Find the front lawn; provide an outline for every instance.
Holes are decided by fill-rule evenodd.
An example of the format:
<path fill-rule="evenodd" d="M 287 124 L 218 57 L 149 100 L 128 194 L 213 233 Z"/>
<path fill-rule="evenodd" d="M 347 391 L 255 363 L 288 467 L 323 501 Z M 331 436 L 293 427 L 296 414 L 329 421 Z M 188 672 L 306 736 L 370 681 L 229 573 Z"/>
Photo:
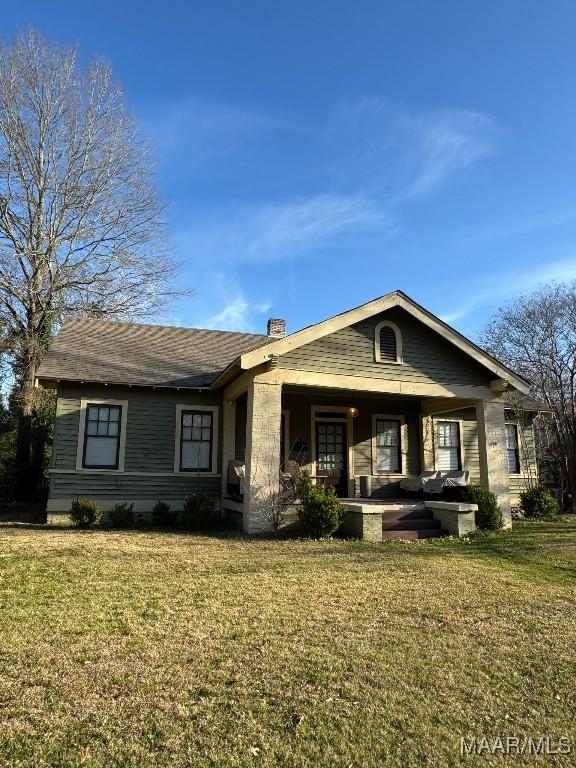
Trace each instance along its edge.
<path fill-rule="evenodd" d="M 55 530 L 17 527 L 0 527 L 0 765 L 65 768 L 72 766 L 132 766 L 140 768 L 207 766 L 382 767 L 550 764 L 553 758 L 526 756 L 460 756 L 460 737 L 569 736 L 576 753 L 574 667 L 576 644 L 576 522 L 518 524 L 514 531 L 472 541 L 388 542 L 378 545 L 339 541 L 279 541 L 200 537 L 178 533 Z M 574 755 L 557 757 L 555 765 L 574 765 Z"/>

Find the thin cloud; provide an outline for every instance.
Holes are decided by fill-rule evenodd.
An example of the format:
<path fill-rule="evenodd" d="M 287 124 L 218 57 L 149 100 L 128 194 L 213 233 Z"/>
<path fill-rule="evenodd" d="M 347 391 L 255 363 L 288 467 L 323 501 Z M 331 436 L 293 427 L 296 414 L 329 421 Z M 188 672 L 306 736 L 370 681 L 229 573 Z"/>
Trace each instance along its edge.
<path fill-rule="evenodd" d="M 359 195 L 351 196 L 319 195 L 281 203 L 235 209 L 203 229 L 199 225 L 181 234 L 179 238 L 181 251 L 208 257 L 215 261 L 270 262 L 285 258 L 295 258 L 303 256 L 318 246 L 335 245 L 348 235 L 369 232 L 389 233 L 394 230 L 391 218 L 375 201 Z"/>
<path fill-rule="evenodd" d="M 295 130 L 299 125 L 296 117 L 261 111 L 246 105 L 238 105 L 210 102 L 194 99 L 182 99 L 168 104 L 158 105 L 153 114 L 143 117 L 143 127 L 152 137 L 162 157 L 179 155 L 179 158 L 213 161 L 236 150 L 244 143 L 266 133 L 275 133 Z"/>
<path fill-rule="evenodd" d="M 476 286 L 487 285 L 492 286 L 477 293 L 475 299 L 440 316 L 446 323 L 452 323 L 461 320 L 480 307 L 497 300 L 504 301 L 537 288 L 543 284 L 553 282 L 568 282 L 576 279 L 576 258 L 572 258 L 549 263 L 545 266 L 528 270 L 523 273 L 519 271 L 503 271 L 471 279 Z"/>
<path fill-rule="evenodd" d="M 244 332 L 254 332 L 254 325 L 252 319 L 254 314 L 260 315 L 269 311 L 271 304 L 266 302 L 251 305 L 242 295 L 238 295 L 219 312 L 205 320 L 201 326 L 210 329 L 217 329 Z"/>
<path fill-rule="evenodd" d="M 357 182 L 385 194 L 390 202 L 398 202 L 432 193 L 449 182 L 461 177 L 497 151 L 499 131 L 491 118 L 476 111 L 447 108 L 418 113 L 396 108 L 378 99 L 367 98 L 343 103 L 327 123 L 326 136 L 338 151 L 333 170 L 341 178 L 355 178 Z"/>
<path fill-rule="evenodd" d="M 440 110 L 424 116 L 407 119 L 407 125 L 414 137 L 413 145 L 416 152 L 415 164 L 420 166 L 420 170 L 416 171 L 414 179 L 404 192 L 404 197 L 414 197 L 428 194 L 443 185 L 448 179 L 453 178 L 494 154 L 495 150 L 495 126 L 489 118 L 479 113 L 466 110 Z"/>

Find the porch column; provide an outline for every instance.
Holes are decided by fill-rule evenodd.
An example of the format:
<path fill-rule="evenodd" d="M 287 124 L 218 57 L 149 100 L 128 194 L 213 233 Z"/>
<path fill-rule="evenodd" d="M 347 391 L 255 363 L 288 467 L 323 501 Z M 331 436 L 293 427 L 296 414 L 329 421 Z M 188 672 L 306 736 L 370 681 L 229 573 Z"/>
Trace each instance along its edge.
<path fill-rule="evenodd" d="M 511 527 L 510 484 L 507 464 L 505 416 L 504 403 L 500 400 L 480 400 L 476 405 L 480 474 L 483 484 L 496 495 L 503 515 L 505 527 Z"/>
<path fill-rule="evenodd" d="M 433 428 L 433 416 L 421 413 L 420 418 L 420 440 L 421 462 L 421 471 L 433 471 L 435 467 Z"/>
<path fill-rule="evenodd" d="M 272 529 L 272 509 L 278 501 L 279 491 L 281 412 L 281 397 L 282 385 L 278 383 L 266 383 L 254 380 L 248 388 L 247 407 L 245 485 L 243 525 L 246 532 L 252 534 Z"/>
<path fill-rule="evenodd" d="M 232 400 L 227 400 L 225 395 L 222 410 L 222 485 L 221 496 L 223 501 L 227 494 L 228 472 L 228 463 L 235 458 L 235 440 L 236 402 Z M 221 509 L 223 515 L 223 503 Z"/>

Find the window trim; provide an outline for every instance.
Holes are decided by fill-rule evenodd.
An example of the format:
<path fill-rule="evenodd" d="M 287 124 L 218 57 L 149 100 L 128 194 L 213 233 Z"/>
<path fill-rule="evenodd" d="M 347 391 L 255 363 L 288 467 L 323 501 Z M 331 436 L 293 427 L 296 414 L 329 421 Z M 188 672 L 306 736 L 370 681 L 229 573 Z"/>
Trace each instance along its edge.
<path fill-rule="evenodd" d="M 515 427 L 516 435 L 516 446 L 515 450 L 516 458 L 517 472 L 510 472 L 508 465 L 508 452 L 509 450 L 506 439 L 506 447 L 505 445 L 506 452 L 507 470 L 509 475 L 515 477 L 523 475 L 522 466 L 520 450 L 520 442 L 519 423 L 511 421 L 506 421 L 505 423 L 506 427 L 511 426 Z"/>
<path fill-rule="evenodd" d="M 203 476 L 218 476 L 217 465 L 219 436 L 218 425 L 218 406 L 211 406 L 191 404 L 176 404 L 176 411 L 175 438 L 174 463 L 174 473 L 186 475 L 200 474 Z M 210 470 L 200 469 L 181 469 L 181 454 L 182 414 L 188 411 L 207 412 L 212 412 L 212 431 L 211 466 Z"/>
<path fill-rule="evenodd" d="M 78 434 L 78 439 L 76 461 L 76 470 L 85 473 L 111 473 L 116 474 L 124 472 L 126 438 L 128 409 L 128 400 L 123 400 L 108 398 L 102 398 L 95 397 L 91 398 L 81 398 L 79 415 L 80 419 Z M 115 468 L 109 467 L 96 467 L 84 466 L 84 460 L 86 437 L 87 409 L 89 405 L 100 406 L 117 406 L 121 408 L 120 417 L 120 431 L 117 449 L 117 465 Z"/>
<path fill-rule="evenodd" d="M 463 419 L 446 417 L 442 417 L 440 418 L 435 418 L 433 428 L 434 454 L 434 466 L 436 471 L 448 471 L 439 469 L 439 450 L 437 432 L 436 427 L 438 423 L 447 422 L 457 423 L 458 427 L 458 470 L 453 471 L 464 471 L 463 440 Z"/>
<path fill-rule="evenodd" d="M 406 420 L 404 415 L 394 414 L 372 414 L 372 433 L 371 444 L 372 476 L 399 477 L 403 477 L 407 476 L 407 458 L 408 436 Z M 399 421 L 399 430 L 400 442 L 399 446 L 400 462 L 400 472 L 391 472 L 378 469 L 377 454 L 377 420 Z"/>
<path fill-rule="evenodd" d="M 385 320 L 378 323 L 375 328 L 374 335 L 374 358 L 375 362 L 386 365 L 401 365 L 403 362 L 403 354 L 402 335 L 400 329 L 397 324 L 389 320 Z M 395 335 L 396 341 L 396 360 L 382 360 L 380 354 L 380 333 L 384 327 L 388 327 L 392 329 Z"/>

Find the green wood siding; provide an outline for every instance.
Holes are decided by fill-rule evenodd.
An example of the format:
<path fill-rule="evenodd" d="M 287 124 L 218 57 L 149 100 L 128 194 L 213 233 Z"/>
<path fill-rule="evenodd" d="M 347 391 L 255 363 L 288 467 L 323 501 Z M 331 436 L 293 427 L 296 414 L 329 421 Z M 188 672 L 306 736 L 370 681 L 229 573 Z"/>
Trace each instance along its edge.
<path fill-rule="evenodd" d="M 60 383 L 58 393 L 52 465 L 54 470 L 75 470 L 67 473 L 52 472 L 50 486 L 50 498 L 69 498 L 77 496 L 92 496 L 96 498 L 161 499 L 180 498 L 193 488 L 201 488 L 219 493 L 219 478 L 195 474 L 173 474 L 174 462 L 176 419 L 176 404 L 219 406 L 219 433 L 216 437 L 218 446 L 217 472 L 220 472 L 221 422 L 221 393 L 215 392 L 162 390 L 65 384 Z M 76 460 L 81 398 L 128 400 L 124 473 L 100 473 L 76 472 Z M 156 473 L 168 473 L 163 476 Z"/>
<path fill-rule="evenodd" d="M 346 375 L 355 375 L 416 383 L 431 383 L 482 386 L 486 386 L 490 380 L 495 378 L 492 373 L 404 311 L 398 308 L 382 313 L 279 356 L 279 366 L 285 368 Z M 399 326 L 403 342 L 403 365 L 377 363 L 374 359 L 374 334 L 376 325 L 383 320 L 391 320 Z"/>
<path fill-rule="evenodd" d="M 142 499 L 155 501 L 160 500 L 183 499 L 190 491 L 203 489 L 219 497 L 220 493 L 220 478 L 212 476 L 206 477 L 190 477 L 186 475 L 159 476 L 131 475 L 122 472 L 113 476 L 104 474 L 82 472 L 84 473 L 65 473 L 52 475 L 50 485 L 50 499 L 68 499 L 78 497 L 89 497 L 97 500 L 114 499 Z"/>

